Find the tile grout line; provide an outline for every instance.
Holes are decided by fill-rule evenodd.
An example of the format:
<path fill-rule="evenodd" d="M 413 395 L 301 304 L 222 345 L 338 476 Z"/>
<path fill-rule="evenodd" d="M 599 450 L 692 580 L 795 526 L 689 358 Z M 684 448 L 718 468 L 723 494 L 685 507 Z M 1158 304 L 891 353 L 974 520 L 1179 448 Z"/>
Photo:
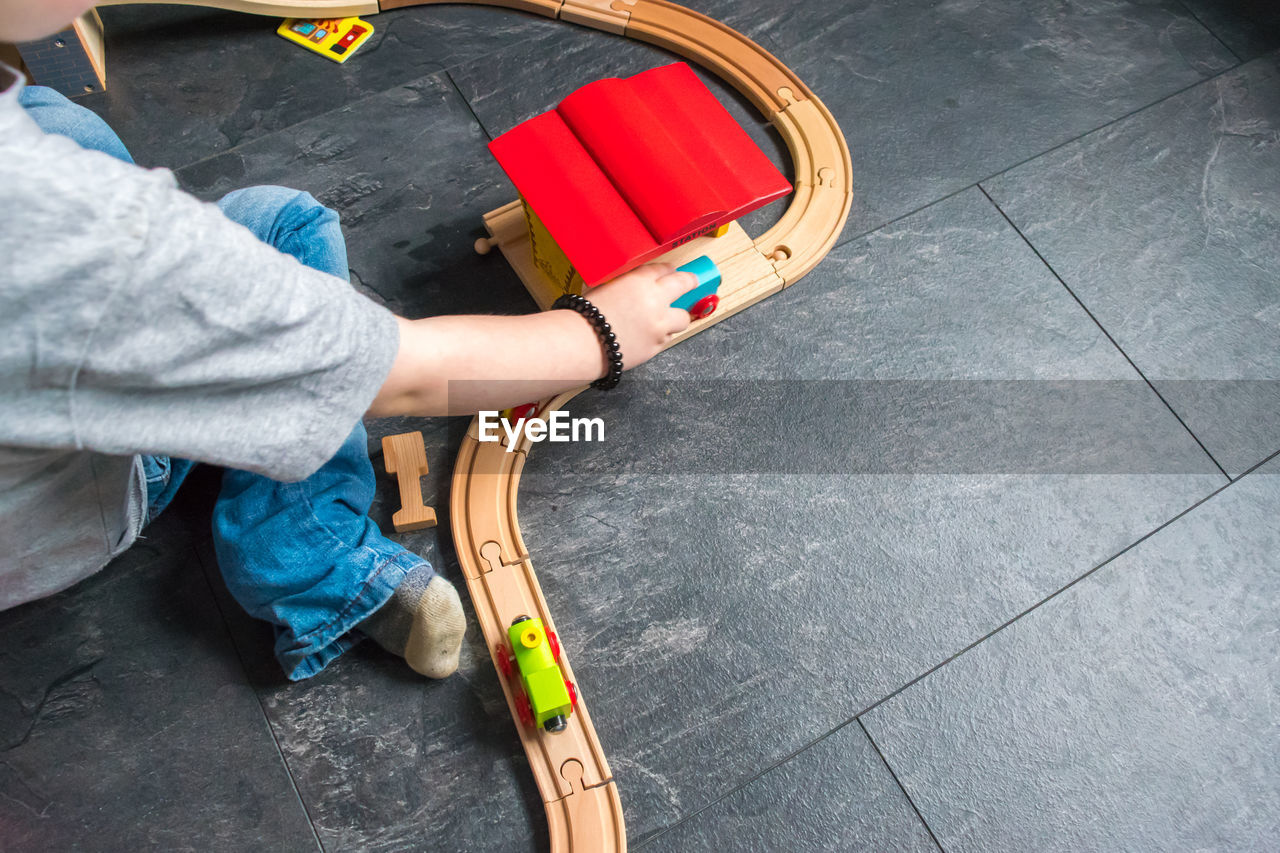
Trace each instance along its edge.
<path fill-rule="evenodd" d="M 1184 10 L 1186 14 L 1204 29 L 1208 33 L 1232 56 L 1236 59 L 1238 63 L 1242 64 L 1246 61 L 1234 50 L 1188 6 L 1184 0 L 1177 0 L 1178 5 Z"/>
<path fill-rule="evenodd" d="M 483 60 L 535 39 L 533 34 L 493 51 L 461 61 L 440 63 L 436 70 L 394 84 L 362 96 L 325 112 L 310 116 L 300 121 L 274 130 L 260 137 L 245 141 L 181 165 L 166 167 L 175 173 L 255 143 L 306 122 L 318 119 L 405 85 L 415 80 L 443 73 L 447 76 L 481 128 L 489 135 L 488 130 L 478 118 L 454 81 L 450 72 L 466 64 Z M 1151 102 L 1028 157 L 953 192 L 933 200 L 905 213 L 837 242 L 833 248 L 855 239 L 865 236 L 930 207 L 980 183 L 1000 175 L 1117 122 L 1121 121 L 1199 85 L 1236 69 L 1246 63 L 1224 44 L 1229 53 L 1239 60 L 1237 64 L 1182 88 Z M 1205 27 L 1216 40 L 1218 37 Z M 776 44 L 770 36 L 771 44 Z"/>
<path fill-rule="evenodd" d="M 1142 370 L 1070 286 L 1065 281 L 1030 240 L 993 198 L 989 194 L 985 188 L 979 184 L 978 189 L 1046 268 L 1062 286 L 1147 385 L 1222 474 L 1230 482 L 1232 478 L 1200 439 L 1189 427 L 1181 416 L 1155 386 Z"/>
<path fill-rule="evenodd" d="M 448 69 L 444 69 L 442 72 L 450 85 L 466 108 L 474 121 L 491 143 L 494 138 L 491 133 L 480 118 L 475 112 L 469 100 L 461 90 L 453 76 Z"/>
<path fill-rule="evenodd" d="M 971 643 L 858 713 L 855 718 L 860 718 L 967 653 L 1013 624 L 1072 588 L 1203 505 L 1224 491 L 1239 483 L 1247 476 L 1274 459 L 1280 457 L 1280 451 L 1276 451 L 1247 470 L 1234 480 L 1230 480 L 1132 542 L 1098 564 Z"/>
<path fill-rule="evenodd" d="M 998 626 L 854 714 L 808 742 L 801 745 L 714 799 L 634 846 L 638 850 L 729 798 L 807 750 L 821 743 L 856 721 L 861 727 L 861 718 L 969 652 L 1027 615 L 1043 606 L 1204 504 L 1271 461 L 1280 457 L 1280 451 L 1276 451 L 1244 472 L 1234 480 L 1230 480 L 1146 533 L 1090 569 Z"/>
<path fill-rule="evenodd" d="M 862 720 L 857 717 L 857 722 L 867 740 L 872 746 L 884 766 L 928 833 L 931 839 L 939 850 L 945 853 L 945 849 L 928 823 L 883 753 L 879 745 L 870 734 Z"/>
<path fill-rule="evenodd" d="M 836 725 L 831 729 L 780 758 L 711 801 L 633 846 L 635 850 L 641 849 L 731 797 L 793 759 L 803 752 L 816 745 L 845 728 L 857 719 L 857 715 Z"/>
<path fill-rule="evenodd" d="M 1036 153 L 975 181 L 865 230 L 837 240 L 832 246 L 832 250 L 903 220 L 972 188 L 1119 122 L 1194 88 L 1237 69 L 1246 62 L 1240 61 L 1235 65 L 1199 80 L 1066 140 Z M 367 94 L 333 109 L 274 130 L 267 134 L 210 154 L 179 166 L 165 167 L 176 173 L 271 137 L 300 124 L 327 116 L 422 78 L 444 74 L 482 131 L 492 140 L 491 135 L 455 82 L 451 72 L 465 64 L 490 57 L 531 40 L 535 37 L 529 36 L 502 48 L 462 62 L 443 63 L 435 70 Z M 1235 53 L 1226 48 L 1234 58 Z M 765 119 L 766 126 L 773 126 Z"/>
<path fill-rule="evenodd" d="M 898 695 L 1065 591 L 1190 512 L 1268 461 L 1280 455 L 1280 451 L 1252 467 L 1233 481 L 1153 386 L 1156 395 L 1174 415 L 1228 481 L 1224 484 L 1075 579 L 981 637 L 819 736 L 779 759 L 711 801 L 634 846 L 638 850 L 737 793 L 806 750 L 820 743 L 856 721 L 861 726 L 861 717 Z M 1008 222 L 1004 212 L 990 197 L 982 184 L 1128 118 L 1235 70 L 1245 63 L 1240 63 L 1193 83 L 1026 158 L 976 181 L 866 230 L 836 241 L 831 251 L 868 236 L 976 187 Z M 1078 298 L 1019 230 L 1009 221 L 1011 226 L 1079 304 Z M 1088 315 L 1147 383 L 1152 384 L 1087 309 L 1080 303 Z"/>
<path fill-rule="evenodd" d="M 466 64 L 479 62 L 533 40 L 536 36 L 531 34 L 492 51 L 458 61 L 441 63 L 433 70 L 364 94 L 352 100 L 321 113 L 312 114 L 296 122 L 275 129 L 261 136 L 246 140 L 222 150 L 213 152 L 181 165 L 171 165 L 163 167 L 175 173 L 241 149 L 305 123 L 320 119 L 407 85 L 417 80 L 443 74 L 448 78 L 452 87 L 466 105 L 469 113 L 488 137 L 493 139 L 488 130 L 476 115 L 469 102 L 458 87 L 450 72 Z"/>
<path fill-rule="evenodd" d="M 1108 120 L 1103 123 L 1068 140 L 1064 141 L 1002 169 L 973 183 L 974 187 L 1029 163 L 1041 157 L 1054 152 L 1088 136 L 1131 118 L 1142 112 L 1179 96 L 1197 87 L 1215 80 L 1238 69 L 1245 63 L 1241 62 L 1203 78 L 1113 119 Z"/>
<path fill-rule="evenodd" d="M 832 251 L 845 244 L 868 236 L 926 210 L 1005 174 L 1074 143 L 1086 137 L 1132 117 L 1146 110 L 1238 69 L 1245 63 L 1241 62 L 1214 74 L 1201 79 L 1120 116 L 1106 121 L 1073 137 L 1030 155 L 1021 160 L 937 198 L 921 204 L 915 208 L 864 230 L 839 239 L 833 244 Z"/>
<path fill-rule="evenodd" d="M 327 852 L 316 828 L 315 821 L 307 804 L 300 792 L 293 772 L 284 753 L 278 737 L 264 706 L 260 694 L 254 686 L 239 646 L 232 632 L 221 603 L 209 578 L 209 567 L 198 549 L 193 549 L 197 559 L 201 566 L 203 575 L 212 600 L 222 622 L 227 639 L 235 653 L 245 679 L 259 707 L 262 717 L 282 765 L 285 770 L 295 797 L 306 818 L 317 848 L 322 853 Z"/>

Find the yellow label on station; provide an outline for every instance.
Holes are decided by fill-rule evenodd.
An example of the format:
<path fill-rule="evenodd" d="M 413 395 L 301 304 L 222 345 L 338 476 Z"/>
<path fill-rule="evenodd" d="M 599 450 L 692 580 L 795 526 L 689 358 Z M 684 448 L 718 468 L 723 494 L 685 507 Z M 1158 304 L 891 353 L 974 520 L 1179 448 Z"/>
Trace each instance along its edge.
<path fill-rule="evenodd" d="M 283 37 L 341 64 L 373 34 L 373 25 L 357 17 L 331 19 L 285 19 L 276 32 Z"/>
<path fill-rule="evenodd" d="M 582 295 L 586 290 L 584 281 L 555 242 L 549 231 L 529 205 L 523 198 L 521 200 L 527 223 L 535 267 L 562 293 Z"/>

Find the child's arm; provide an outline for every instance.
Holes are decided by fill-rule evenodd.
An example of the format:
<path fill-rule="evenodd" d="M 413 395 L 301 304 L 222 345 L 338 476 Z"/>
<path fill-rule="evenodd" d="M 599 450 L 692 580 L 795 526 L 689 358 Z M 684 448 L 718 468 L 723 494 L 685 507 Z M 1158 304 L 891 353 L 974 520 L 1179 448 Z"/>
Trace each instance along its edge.
<path fill-rule="evenodd" d="M 541 400 L 558 392 L 589 383 L 608 372 L 600 337 L 582 316 L 568 309 L 523 316 L 442 316 L 413 321 L 398 318 L 400 341 L 395 361 L 368 413 L 373 416 L 466 414 Z M 670 307 L 670 303 L 698 284 L 692 273 L 676 272 L 671 265 L 650 264 L 593 289 L 587 294 L 613 328 L 627 369 L 639 365 L 656 354 L 671 338 L 690 324 L 688 312 Z"/>
<path fill-rule="evenodd" d="M 0 226 L 0 446 L 94 451 L 111 455 L 159 454 L 223 465 L 288 481 L 304 479 L 332 457 L 379 392 L 373 413 L 467 411 L 530 402 L 604 374 L 603 350 L 590 325 L 575 312 L 557 311 L 529 317 L 445 318 L 406 322 L 353 289 L 348 281 L 306 267 L 177 187 L 169 172 L 142 170 L 40 130 L 19 107 L 12 91 L 0 93 L 0 209 L 21 211 Z M 682 273 L 659 285 L 653 273 L 636 273 L 590 294 L 616 330 L 627 367 L 649 358 L 689 317 L 667 306 L 694 282 Z M 448 387 L 454 379 L 513 380 L 506 388 L 473 384 L 465 401 Z"/>

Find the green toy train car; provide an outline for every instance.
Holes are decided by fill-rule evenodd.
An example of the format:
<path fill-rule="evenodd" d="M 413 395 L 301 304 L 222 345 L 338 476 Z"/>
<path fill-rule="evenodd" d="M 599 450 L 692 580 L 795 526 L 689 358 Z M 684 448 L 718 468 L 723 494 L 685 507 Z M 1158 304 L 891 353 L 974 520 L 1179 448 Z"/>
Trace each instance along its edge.
<path fill-rule="evenodd" d="M 512 684 L 519 716 L 526 725 L 554 733 L 565 730 L 576 703 L 576 692 L 573 685 L 565 678 L 559 665 L 560 651 L 558 639 L 553 631 L 547 631 L 541 618 L 522 616 L 514 620 L 508 631 L 509 645 L 500 646 L 497 659 L 504 675 Z"/>

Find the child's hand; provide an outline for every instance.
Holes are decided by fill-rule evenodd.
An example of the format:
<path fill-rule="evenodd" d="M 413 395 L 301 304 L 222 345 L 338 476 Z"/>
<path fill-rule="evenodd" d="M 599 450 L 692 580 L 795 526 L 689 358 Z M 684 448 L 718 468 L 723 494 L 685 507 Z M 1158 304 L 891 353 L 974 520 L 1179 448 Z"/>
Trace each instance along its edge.
<path fill-rule="evenodd" d="M 609 364 L 595 329 L 573 310 L 559 310 L 519 316 L 444 316 L 413 320 L 397 318 L 400 345 L 394 362 L 369 411 L 372 416 L 460 414 L 505 407 L 540 400 L 607 375 Z M 698 285 L 693 273 L 677 272 L 670 264 L 649 264 L 590 290 L 587 296 L 608 321 L 618 341 L 626 369 L 646 362 L 692 321 L 687 311 L 670 307 L 670 303 Z"/>
<path fill-rule="evenodd" d="M 678 272 L 672 264 L 655 263 L 642 266 L 604 284 L 591 289 L 585 295 L 602 313 L 611 326 L 618 340 L 625 369 L 635 367 L 656 355 L 669 341 L 671 337 L 689 327 L 691 319 L 687 311 L 671 307 L 671 303 L 699 284 L 693 273 Z"/>

